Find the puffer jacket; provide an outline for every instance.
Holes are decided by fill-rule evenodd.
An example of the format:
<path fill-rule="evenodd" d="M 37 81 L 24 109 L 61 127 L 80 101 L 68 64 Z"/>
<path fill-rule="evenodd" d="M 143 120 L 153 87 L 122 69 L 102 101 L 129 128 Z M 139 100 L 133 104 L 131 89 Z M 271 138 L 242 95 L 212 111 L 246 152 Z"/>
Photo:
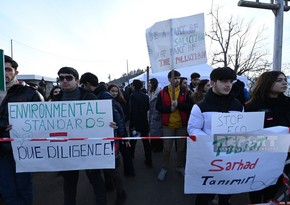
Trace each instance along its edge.
<path fill-rule="evenodd" d="M 204 100 L 194 105 L 191 111 L 190 116 L 188 123 L 187 130 L 190 136 L 191 135 L 211 135 L 211 120 L 213 113 L 218 113 L 216 112 L 222 113 L 239 112 L 243 112 L 244 110 L 243 105 L 236 99 L 230 95 L 226 95 L 222 96 L 216 94 L 210 89 L 206 94 Z"/>

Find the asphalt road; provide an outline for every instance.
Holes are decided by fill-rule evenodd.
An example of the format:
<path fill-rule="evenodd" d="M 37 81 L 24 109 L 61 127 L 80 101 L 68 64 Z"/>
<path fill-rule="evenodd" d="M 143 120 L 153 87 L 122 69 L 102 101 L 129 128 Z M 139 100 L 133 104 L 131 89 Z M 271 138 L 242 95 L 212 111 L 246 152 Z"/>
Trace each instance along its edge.
<path fill-rule="evenodd" d="M 175 163 L 173 163 L 175 159 L 175 154 L 173 151 L 171 167 L 164 182 L 157 181 L 157 176 L 160 169 L 162 154 L 160 153 L 153 153 L 153 168 L 148 168 L 144 163 L 144 157 L 142 143 L 138 142 L 136 146 L 136 152 L 134 162 L 136 174 L 135 177 L 123 177 L 125 189 L 127 194 L 127 200 L 126 205 L 194 205 L 195 195 L 185 195 L 183 192 L 184 181 L 182 176 L 175 171 Z M 62 192 L 63 181 L 62 177 L 56 172 L 51 172 L 47 173 L 33 173 L 34 197 L 34 201 L 33 205 L 63 205 L 63 190 Z M 95 205 L 93 192 L 84 172 L 85 171 L 81 171 L 79 180 L 77 198 L 77 205 Z M 234 195 L 231 199 L 231 205 L 244 205 L 249 203 L 248 194 L 240 194 L 238 195 Z M 114 205 L 116 195 L 115 191 L 107 192 L 108 205 Z"/>

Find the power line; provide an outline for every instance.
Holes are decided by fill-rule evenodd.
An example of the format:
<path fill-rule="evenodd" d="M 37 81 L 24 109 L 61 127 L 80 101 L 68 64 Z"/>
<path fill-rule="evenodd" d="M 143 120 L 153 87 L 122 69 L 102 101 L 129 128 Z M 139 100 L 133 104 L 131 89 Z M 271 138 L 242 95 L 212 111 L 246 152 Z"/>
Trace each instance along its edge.
<path fill-rule="evenodd" d="M 24 43 L 20 42 L 16 40 L 13 40 L 13 42 L 15 42 L 21 46 L 26 47 L 33 50 L 49 55 L 60 58 L 76 61 L 88 62 L 93 63 L 107 63 L 111 62 L 126 61 L 126 59 L 122 59 L 108 60 L 101 60 L 103 61 L 97 60 L 81 59 L 68 57 L 59 55 L 49 52 L 32 47 Z"/>

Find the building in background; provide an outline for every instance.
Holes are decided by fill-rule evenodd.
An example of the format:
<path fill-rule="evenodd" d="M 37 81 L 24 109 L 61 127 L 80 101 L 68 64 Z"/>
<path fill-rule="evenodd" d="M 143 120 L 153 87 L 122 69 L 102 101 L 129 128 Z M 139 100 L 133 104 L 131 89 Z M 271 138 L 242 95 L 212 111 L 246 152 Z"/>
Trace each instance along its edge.
<path fill-rule="evenodd" d="M 57 84 L 57 80 L 56 78 L 46 77 L 47 76 L 33 75 L 34 74 L 30 75 L 26 74 L 24 75 L 17 75 L 17 79 L 20 81 L 23 81 L 28 84 L 32 86 L 37 86 L 37 89 L 44 95 L 45 99 L 49 94 L 53 86 Z"/>

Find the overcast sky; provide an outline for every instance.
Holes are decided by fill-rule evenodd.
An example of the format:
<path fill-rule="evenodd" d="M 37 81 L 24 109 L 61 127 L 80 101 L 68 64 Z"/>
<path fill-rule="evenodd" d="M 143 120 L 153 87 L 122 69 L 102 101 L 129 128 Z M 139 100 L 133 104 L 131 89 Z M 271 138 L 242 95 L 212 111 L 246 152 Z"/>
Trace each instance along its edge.
<path fill-rule="evenodd" d="M 214 5 L 211 0 L 135 0 L 63 0 L 59 1 L 53 0 L 10 0 L 0 2 L 0 23 L 1 27 L 0 38 L 0 47 L 7 55 L 11 55 L 11 38 L 13 43 L 13 57 L 19 64 L 20 74 L 35 74 L 55 78 L 60 67 L 69 66 L 76 68 L 80 74 L 90 71 L 96 74 L 101 81 L 107 82 L 109 73 L 112 80 L 121 77 L 122 73 L 127 73 L 127 59 L 129 71 L 139 68 L 144 69 L 150 65 L 145 38 L 145 31 L 156 22 L 200 13 L 204 13 L 206 26 L 209 26 L 210 20 L 207 15 L 211 8 L 217 5 L 222 6 L 222 16 L 227 17 L 231 15 L 238 16 L 247 20 L 254 19 L 256 29 L 264 25 L 268 27 L 266 34 L 270 54 L 273 50 L 274 28 L 274 14 L 269 10 L 265 10 L 241 7 L 237 6 L 238 0 L 214 0 Z M 290 49 L 290 12 L 284 12 L 284 18 L 283 63 L 289 63 Z M 207 40 L 207 50 L 211 45 Z M 269 3 L 271 0 L 263 1 Z"/>

